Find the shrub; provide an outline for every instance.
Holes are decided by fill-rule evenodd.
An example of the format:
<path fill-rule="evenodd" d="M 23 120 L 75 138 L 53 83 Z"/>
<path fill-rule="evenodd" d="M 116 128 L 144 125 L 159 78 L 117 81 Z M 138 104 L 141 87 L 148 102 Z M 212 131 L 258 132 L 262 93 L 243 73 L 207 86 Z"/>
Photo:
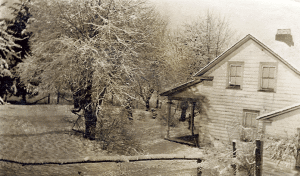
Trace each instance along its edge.
<path fill-rule="evenodd" d="M 270 158 L 277 161 L 279 163 L 278 164 L 283 161 L 289 161 L 291 162 L 296 159 L 297 155 L 297 149 L 298 139 L 298 135 L 293 135 L 291 136 L 283 137 L 269 136 L 265 137 L 265 149 L 271 153 Z"/>
<path fill-rule="evenodd" d="M 132 123 L 126 115 L 126 110 L 122 108 L 116 108 L 114 111 L 110 110 L 105 110 L 105 107 L 99 116 L 97 123 L 96 132 L 96 139 L 103 149 L 109 152 L 115 152 L 119 154 L 130 155 L 137 154 L 141 152 L 140 143 L 136 138 L 136 134 L 135 128 L 132 127 Z"/>
<path fill-rule="evenodd" d="M 204 148 L 204 161 L 200 165 L 202 169 L 204 175 L 233 175 L 234 170 L 232 166 L 236 164 L 237 173 L 241 173 L 244 175 L 250 175 L 248 176 L 254 175 L 255 159 L 255 142 L 242 142 L 240 141 L 236 142 L 236 158 L 233 157 L 233 148 L 232 144 L 226 144 L 222 142 L 211 137 L 211 145 Z"/>

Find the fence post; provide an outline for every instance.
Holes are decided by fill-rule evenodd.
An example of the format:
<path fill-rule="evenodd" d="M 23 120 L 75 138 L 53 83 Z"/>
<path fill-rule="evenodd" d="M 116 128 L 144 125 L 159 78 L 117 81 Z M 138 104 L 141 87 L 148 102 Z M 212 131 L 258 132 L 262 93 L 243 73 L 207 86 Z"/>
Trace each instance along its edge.
<path fill-rule="evenodd" d="M 300 128 L 297 128 L 297 136 L 298 134 L 297 139 L 298 137 L 297 146 L 297 152 L 296 161 L 295 168 L 298 170 L 300 170 Z"/>
<path fill-rule="evenodd" d="M 48 104 L 50 104 L 50 93 L 48 96 Z"/>
<path fill-rule="evenodd" d="M 234 140 L 232 141 L 233 149 L 233 158 L 236 158 L 236 140 Z M 232 167 L 233 167 L 233 171 L 234 173 L 232 174 L 236 175 L 237 170 L 236 169 L 236 164 L 233 164 Z"/>
<path fill-rule="evenodd" d="M 263 141 L 257 140 L 256 141 L 255 157 L 255 175 L 258 176 L 262 176 L 262 164 L 263 160 L 262 162 L 263 154 Z"/>
<path fill-rule="evenodd" d="M 202 174 L 201 167 L 197 167 L 197 176 L 201 176 Z M 197 163 L 201 163 L 202 161 L 203 160 L 199 159 L 198 158 Z"/>

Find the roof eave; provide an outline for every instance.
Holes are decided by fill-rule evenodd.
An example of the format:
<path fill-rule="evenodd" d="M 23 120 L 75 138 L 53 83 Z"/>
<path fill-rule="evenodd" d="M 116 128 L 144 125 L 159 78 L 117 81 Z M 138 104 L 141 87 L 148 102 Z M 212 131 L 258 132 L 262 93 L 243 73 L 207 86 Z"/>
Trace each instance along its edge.
<path fill-rule="evenodd" d="M 256 120 L 267 120 L 274 117 L 290 112 L 295 110 L 300 109 L 300 104 L 296 104 L 296 105 L 291 106 L 283 109 L 271 112 L 267 114 L 263 115 L 257 117 Z"/>
<path fill-rule="evenodd" d="M 213 80 L 213 77 L 198 77 L 197 79 L 190 81 L 176 87 L 166 91 L 159 94 L 161 96 L 171 96 L 179 92 L 180 92 L 189 87 L 199 83 L 203 81 L 204 80 Z"/>

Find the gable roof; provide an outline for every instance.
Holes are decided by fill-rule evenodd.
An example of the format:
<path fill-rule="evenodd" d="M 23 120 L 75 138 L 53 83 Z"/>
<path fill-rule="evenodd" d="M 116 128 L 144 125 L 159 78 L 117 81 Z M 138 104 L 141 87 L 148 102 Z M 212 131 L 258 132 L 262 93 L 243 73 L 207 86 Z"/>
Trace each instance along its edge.
<path fill-rule="evenodd" d="M 219 63 L 229 55 L 244 44 L 245 43 L 250 40 L 252 40 L 266 50 L 276 58 L 286 65 L 287 66 L 292 70 L 299 75 L 300 75 L 300 61 L 297 60 L 300 60 L 300 52 L 294 47 L 290 47 L 285 44 L 281 42 L 276 41 L 272 42 L 272 48 L 274 48 L 275 49 L 271 49 L 264 44 L 260 41 L 250 34 L 249 34 L 246 36 L 231 47 L 221 54 L 207 65 L 198 71 L 194 76 L 201 76 L 211 69 L 213 67 Z M 286 56 L 284 60 L 280 55 L 273 51 L 274 50 L 275 50 L 283 56 Z"/>
<path fill-rule="evenodd" d="M 264 120 L 272 118 L 277 116 L 283 114 L 299 109 L 300 109 L 300 103 L 296 103 L 298 104 L 295 104 L 291 106 L 289 106 L 285 108 L 274 111 L 271 112 L 263 115 L 258 116 L 256 119 L 257 120 Z"/>

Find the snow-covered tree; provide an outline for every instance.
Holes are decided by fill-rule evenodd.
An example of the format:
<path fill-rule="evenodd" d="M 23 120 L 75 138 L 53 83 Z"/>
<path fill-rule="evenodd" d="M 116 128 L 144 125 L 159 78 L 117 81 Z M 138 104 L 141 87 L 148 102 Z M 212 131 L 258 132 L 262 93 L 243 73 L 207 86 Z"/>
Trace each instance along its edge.
<path fill-rule="evenodd" d="M 15 51 L 14 49 L 16 48 L 20 48 L 22 47 L 15 42 L 21 39 L 15 37 L 7 32 L 8 30 L 7 31 L 8 26 L 5 20 L 1 20 L 3 21 L 0 21 L 0 93 L 1 101 L 2 105 L 4 103 L 2 99 L 6 99 L 7 93 L 16 93 L 16 83 L 13 75 L 7 62 L 8 58 L 11 56 L 13 56 L 17 58 L 20 58 L 20 53 Z"/>
<path fill-rule="evenodd" d="M 31 25 L 28 30 L 33 32 L 32 43 L 32 56 L 23 63 L 19 68 L 23 82 L 29 82 L 35 79 L 41 80 L 39 87 L 43 91 L 71 90 L 74 94 L 75 99 L 84 110 L 86 123 L 86 132 L 85 136 L 92 139 L 95 135 L 93 133 L 97 119 L 97 113 L 100 113 L 99 108 L 105 96 L 108 92 L 112 92 L 117 97 L 129 96 L 131 86 L 135 84 L 134 77 L 141 72 L 140 67 L 147 67 L 147 60 L 151 60 L 151 54 L 159 47 L 157 42 L 160 38 L 161 28 L 164 23 L 149 4 L 145 1 L 137 0 L 132 1 L 128 0 L 82 0 L 62 1 L 54 0 L 50 1 L 42 0 L 40 1 L 32 2 L 31 12 L 33 16 Z"/>
<path fill-rule="evenodd" d="M 191 23 L 184 26 L 184 31 L 182 37 L 182 43 L 188 47 L 193 58 L 197 59 L 197 63 L 194 64 L 198 67 L 203 67 L 228 48 L 228 47 L 233 41 L 236 34 L 230 25 L 228 18 L 220 15 L 217 15 L 209 11 L 205 15 L 201 15 L 195 20 Z"/>

